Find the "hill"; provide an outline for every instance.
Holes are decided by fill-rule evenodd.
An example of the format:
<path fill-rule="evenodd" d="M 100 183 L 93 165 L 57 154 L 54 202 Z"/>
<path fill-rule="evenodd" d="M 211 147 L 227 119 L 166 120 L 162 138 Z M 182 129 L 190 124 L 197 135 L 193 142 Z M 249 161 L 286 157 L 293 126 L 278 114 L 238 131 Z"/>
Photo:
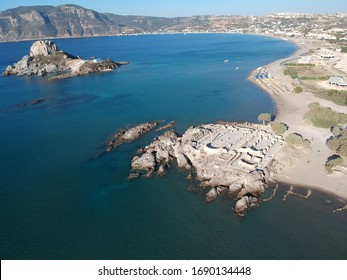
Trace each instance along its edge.
<path fill-rule="evenodd" d="M 48 6 L 42 6 L 20 7 L 4 11 L 0 13 L 0 41 L 7 41 L 44 38 L 61 37 L 97 36 L 114 34 L 115 35 L 121 33 L 121 28 L 104 14 L 75 5 L 63 5 L 58 7 Z"/>
<path fill-rule="evenodd" d="M 101 13 L 75 5 L 62 5 L 57 7 L 51 6 L 36 6 L 20 7 L 0 12 L 0 41 L 15 41 L 32 39 L 101 36 L 109 36 L 123 34 L 154 33 L 187 32 L 223 32 L 246 33 L 276 35 L 283 37 L 304 37 L 339 41 L 344 47 L 347 40 L 347 13 L 327 14 L 278 13 L 265 16 L 200 16 L 169 18 L 142 16 L 125 16 L 108 13 Z"/>

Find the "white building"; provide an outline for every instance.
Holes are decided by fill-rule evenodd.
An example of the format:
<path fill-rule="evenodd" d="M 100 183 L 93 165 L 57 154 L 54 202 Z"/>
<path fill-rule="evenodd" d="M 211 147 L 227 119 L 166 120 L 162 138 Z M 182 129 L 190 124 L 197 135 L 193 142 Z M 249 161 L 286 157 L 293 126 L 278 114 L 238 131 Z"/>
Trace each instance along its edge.
<path fill-rule="evenodd" d="M 328 82 L 330 85 L 334 85 L 340 87 L 347 87 L 347 82 L 345 81 L 344 80 L 342 77 L 330 77 L 330 80 L 329 78 Z"/>
<path fill-rule="evenodd" d="M 302 56 L 298 59 L 297 64 L 310 64 L 311 62 L 312 56 Z"/>
<path fill-rule="evenodd" d="M 321 58 L 326 59 L 335 58 L 335 56 L 334 52 L 328 49 L 324 48 L 323 48 L 321 49 L 320 50 L 320 51 L 318 55 Z"/>

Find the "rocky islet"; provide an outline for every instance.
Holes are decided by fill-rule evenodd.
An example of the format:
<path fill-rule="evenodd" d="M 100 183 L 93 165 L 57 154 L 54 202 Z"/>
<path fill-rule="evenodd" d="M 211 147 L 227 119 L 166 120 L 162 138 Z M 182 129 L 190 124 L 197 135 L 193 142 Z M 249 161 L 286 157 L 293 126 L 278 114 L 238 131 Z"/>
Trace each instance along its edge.
<path fill-rule="evenodd" d="M 147 133 L 152 130 L 160 124 L 157 122 L 150 122 L 152 123 L 147 122 L 147 123 L 140 124 L 126 129 L 121 129 L 113 135 L 110 138 L 106 147 L 106 152 L 110 152 L 117 148 L 119 146 L 124 143 L 129 143 L 134 141 L 145 135 Z"/>
<path fill-rule="evenodd" d="M 40 40 L 33 43 L 30 49 L 30 55 L 26 55 L 19 61 L 13 65 L 9 65 L 3 73 L 3 76 L 17 75 L 18 76 L 44 76 L 48 74 L 51 74 L 50 80 L 55 80 L 68 78 L 111 70 L 117 69 L 120 65 L 127 64 L 126 62 L 115 62 L 110 59 L 104 60 L 99 60 L 95 59 L 89 60 L 85 60 L 60 50 L 59 50 L 54 42 L 48 40 L 44 41 Z"/>

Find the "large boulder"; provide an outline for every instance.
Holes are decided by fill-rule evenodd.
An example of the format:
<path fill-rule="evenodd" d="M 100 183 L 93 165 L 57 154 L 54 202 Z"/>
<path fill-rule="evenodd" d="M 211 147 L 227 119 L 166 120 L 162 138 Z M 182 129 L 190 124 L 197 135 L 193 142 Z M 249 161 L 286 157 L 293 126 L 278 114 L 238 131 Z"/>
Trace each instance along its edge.
<path fill-rule="evenodd" d="M 25 56 L 19 61 L 15 64 L 15 66 L 18 72 L 19 71 L 27 71 L 28 69 L 29 64 L 31 60 L 31 58 L 27 55 Z"/>
<path fill-rule="evenodd" d="M 133 170 L 148 170 L 152 169 L 154 170 L 157 164 L 156 159 L 153 153 L 145 153 L 140 157 L 136 156 L 132 161 L 131 166 Z"/>
<path fill-rule="evenodd" d="M 45 41 L 36 41 L 31 47 L 30 52 L 30 56 L 34 57 L 35 56 L 41 55 L 46 56 L 54 53 L 58 51 L 58 50 L 56 46 L 52 41 L 47 41 L 47 40 Z"/>

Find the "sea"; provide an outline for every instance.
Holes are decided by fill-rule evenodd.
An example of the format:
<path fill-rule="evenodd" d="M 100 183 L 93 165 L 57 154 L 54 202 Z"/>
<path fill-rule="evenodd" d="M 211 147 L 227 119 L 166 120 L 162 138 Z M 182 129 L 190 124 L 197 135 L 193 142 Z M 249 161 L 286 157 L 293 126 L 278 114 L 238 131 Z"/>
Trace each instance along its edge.
<path fill-rule="evenodd" d="M 347 211 L 333 213 L 333 209 L 344 206 L 345 202 L 335 196 L 313 190 L 312 196 L 308 200 L 291 195 L 285 203 L 281 200 L 288 187 L 282 183 L 275 198 L 250 211 L 243 219 L 233 212 L 234 201 L 224 196 L 209 203 L 205 201 L 204 190 L 189 191 L 186 172 L 173 166 L 166 176 L 128 180 L 131 160 L 139 148 L 148 144 L 159 134 L 154 131 L 134 143 L 124 144 L 114 151 L 101 156 L 108 138 L 121 128 L 149 121 L 177 121 L 176 131 L 181 134 L 190 126 L 222 120 L 257 122 L 257 116 L 264 111 L 276 116 L 276 107 L 271 97 L 246 78 L 253 69 L 293 54 L 298 48 L 288 41 L 262 36 L 230 34 L 175 34 L 65 39 L 54 40 L 58 48 L 82 58 L 98 57 L 130 62 L 115 71 L 49 82 L 46 77 L 0 77 L 0 259 L 82 259 L 171 259 L 175 260 L 196 259 L 347 259 Z M 33 41 L 0 43 L 0 71 L 27 55 Z M 40 104 L 22 106 L 38 99 L 45 99 Z M 295 191 L 306 194 L 305 188 L 295 186 Z M 264 197 L 269 196 L 275 185 L 271 185 Z"/>

